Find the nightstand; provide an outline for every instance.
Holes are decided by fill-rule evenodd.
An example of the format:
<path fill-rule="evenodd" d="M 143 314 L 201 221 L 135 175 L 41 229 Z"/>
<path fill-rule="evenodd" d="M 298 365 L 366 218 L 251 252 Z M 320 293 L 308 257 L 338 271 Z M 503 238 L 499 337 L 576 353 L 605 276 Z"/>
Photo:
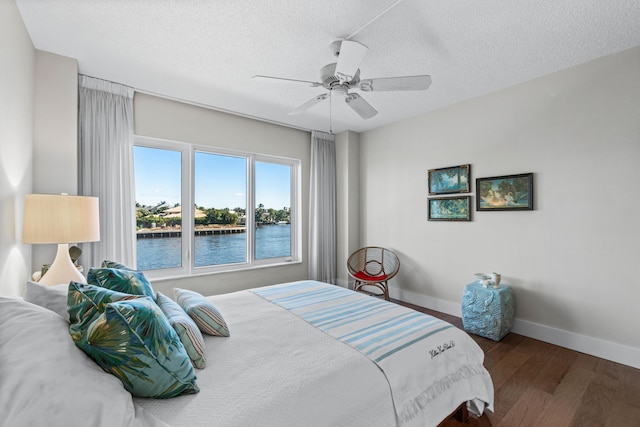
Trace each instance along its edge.
<path fill-rule="evenodd" d="M 512 329 L 514 318 L 514 305 L 512 291 L 508 285 L 500 285 L 497 289 L 490 286 L 486 288 L 479 282 L 475 282 L 467 285 L 464 291 L 462 301 L 462 320 L 465 331 L 491 339 L 495 341 L 500 341 Z"/>

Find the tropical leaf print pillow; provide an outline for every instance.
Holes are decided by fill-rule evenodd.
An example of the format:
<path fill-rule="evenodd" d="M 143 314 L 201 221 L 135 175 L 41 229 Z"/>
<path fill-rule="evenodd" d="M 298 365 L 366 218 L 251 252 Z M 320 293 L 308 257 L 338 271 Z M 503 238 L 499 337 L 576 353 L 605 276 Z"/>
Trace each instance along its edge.
<path fill-rule="evenodd" d="M 138 397 L 168 398 L 184 394 L 198 393 L 199 389 L 196 383 L 196 375 L 188 355 L 178 336 L 160 309 L 151 298 L 142 297 L 130 300 L 123 300 L 107 304 L 103 313 L 91 323 L 76 345 L 88 354 L 104 370 L 118 377 L 129 392 Z"/>
<path fill-rule="evenodd" d="M 101 268 L 111 268 L 127 270 L 136 271 L 136 270 L 125 265 L 120 263 L 108 260 L 104 260 L 101 264 Z"/>
<path fill-rule="evenodd" d="M 128 269 L 110 268 L 91 268 L 88 273 L 87 278 L 88 283 L 121 292 L 137 295 L 143 295 L 148 296 L 155 300 L 155 293 L 150 283 L 142 272 Z"/>
<path fill-rule="evenodd" d="M 74 341 L 78 341 L 86 329 L 98 316 L 104 312 L 107 304 L 117 301 L 140 298 L 143 296 L 119 292 L 98 286 L 73 282 L 70 282 L 67 297 L 67 305 L 70 325 L 69 330 Z"/>

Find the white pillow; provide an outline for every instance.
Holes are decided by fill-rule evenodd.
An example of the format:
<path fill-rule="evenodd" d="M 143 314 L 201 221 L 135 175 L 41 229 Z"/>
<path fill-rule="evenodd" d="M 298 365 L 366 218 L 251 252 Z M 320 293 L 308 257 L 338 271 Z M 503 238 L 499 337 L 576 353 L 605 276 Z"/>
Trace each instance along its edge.
<path fill-rule="evenodd" d="M 90 426 L 167 426 L 151 415 L 134 406 L 131 395 L 124 389 L 119 379 L 105 372 L 79 349 L 75 345 L 68 331 L 68 323 L 50 310 L 19 300 L 0 297 L 0 385 L 0 411 L 3 425 L 20 426 L 50 425 L 61 426 L 85 425 Z"/>
<path fill-rule="evenodd" d="M 48 286 L 36 282 L 28 281 L 26 284 L 23 297 L 25 301 L 35 304 L 53 311 L 69 321 L 69 315 L 67 311 L 67 297 L 69 284 L 63 284 Z"/>

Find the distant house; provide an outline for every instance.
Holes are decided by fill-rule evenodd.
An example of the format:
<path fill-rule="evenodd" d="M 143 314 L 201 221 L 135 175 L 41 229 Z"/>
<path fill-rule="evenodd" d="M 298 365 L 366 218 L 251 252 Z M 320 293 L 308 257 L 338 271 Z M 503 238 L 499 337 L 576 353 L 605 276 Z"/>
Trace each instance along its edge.
<path fill-rule="evenodd" d="M 240 214 L 234 210 L 230 210 L 229 213 L 231 214 L 235 214 L 238 216 L 238 220 L 237 225 L 242 225 L 240 226 L 246 225 L 246 215 L 244 214 Z"/>
<path fill-rule="evenodd" d="M 170 208 L 166 210 L 159 214 L 159 216 L 167 218 L 180 218 L 181 216 L 181 206 L 177 206 L 177 207 Z M 196 208 L 194 208 L 194 218 L 202 218 L 206 217 L 206 214 L 202 211 Z"/>

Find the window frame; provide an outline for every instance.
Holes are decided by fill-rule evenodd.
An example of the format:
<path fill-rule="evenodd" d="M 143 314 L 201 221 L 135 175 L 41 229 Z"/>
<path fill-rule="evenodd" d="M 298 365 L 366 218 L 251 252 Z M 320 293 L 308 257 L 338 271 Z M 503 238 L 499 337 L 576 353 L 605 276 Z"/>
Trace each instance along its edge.
<path fill-rule="evenodd" d="M 301 160 L 287 157 L 241 151 L 217 147 L 135 135 L 133 145 L 143 147 L 177 151 L 181 153 L 181 174 L 182 178 L 181 191 L 181 206 L 193 206 L 195 202 L 195 153 L 199 152 L 245 158 L 247 163 L 246 174 L 247 174 L 246 203 L 245 214 L 246 262 L 195 267 L 195 250 L 194 215 L 191 209 L 182 210 L 181 238 L 182 242 L 181 267 L 149 270 L 144 270 L 145 275 L 152 279 L 163 279 L 228 272 L 284 265 L 301 262 Z M 291 167 L 290 194 L 291 233 L 290 240 L 291 256 L 256 260 L 255 255 L 255 162 L 263 162 L 279 164 Z M 136 190 L 134 182 L 134 195 Z"/>

